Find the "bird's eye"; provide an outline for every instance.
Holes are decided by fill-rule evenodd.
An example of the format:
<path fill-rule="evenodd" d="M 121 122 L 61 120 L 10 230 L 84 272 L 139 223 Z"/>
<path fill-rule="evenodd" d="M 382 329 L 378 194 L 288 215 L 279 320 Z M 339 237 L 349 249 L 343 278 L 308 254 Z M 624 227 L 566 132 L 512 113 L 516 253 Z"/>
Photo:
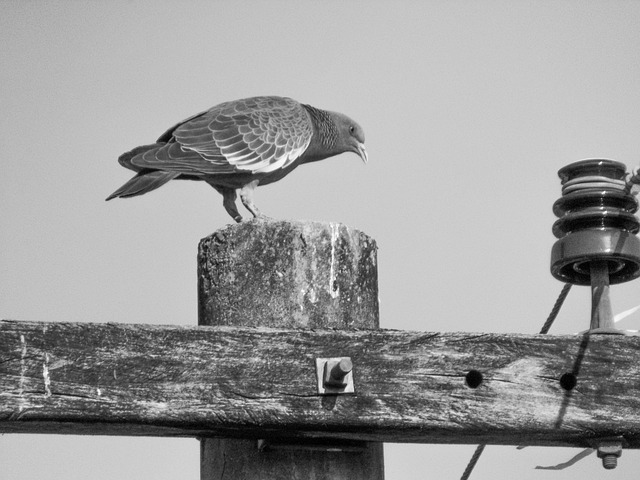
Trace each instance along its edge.
<path fill-rule="evenodd" d="M 354 126 L 350 126 L 349 129 L 349 131 L 352 135 L 355 131 L 355 127 Z"/>

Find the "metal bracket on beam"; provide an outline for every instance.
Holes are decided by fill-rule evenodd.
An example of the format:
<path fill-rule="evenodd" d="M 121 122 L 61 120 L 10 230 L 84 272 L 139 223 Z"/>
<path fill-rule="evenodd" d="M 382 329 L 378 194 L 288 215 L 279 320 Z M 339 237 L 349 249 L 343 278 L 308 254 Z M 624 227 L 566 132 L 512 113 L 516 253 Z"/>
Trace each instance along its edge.
<path fill-rule="evenodd" d="M 355 393 L 353 377 L 353 365 L 350 357 L 333 357 L 331 358 L 316 358 L 316 365 L 317 387 L 319 395 L 333 395 L 340 394 Z"/>

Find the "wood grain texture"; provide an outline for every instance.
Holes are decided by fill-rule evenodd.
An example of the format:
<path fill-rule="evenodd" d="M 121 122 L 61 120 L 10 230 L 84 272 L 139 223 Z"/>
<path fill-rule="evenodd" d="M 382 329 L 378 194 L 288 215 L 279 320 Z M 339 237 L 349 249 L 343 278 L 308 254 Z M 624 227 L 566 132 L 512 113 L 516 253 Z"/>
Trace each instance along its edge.
<path fill-rule="evenodd" d="M 200 242 L 198 254 L 198 283 L 199 325 L 262 326 L 280 328 L 376 328 L 379 324 L 377 263 L 377 247 L 375 241 L 362 232 L 338 223 L 275 221 L 252 221 L 226 227 L 205 238 Z"/>
<path fill-rule="evenodd" d="M 363 451 L 340 451 L 341 445 L 333 439 L 333 450 L 314 448 L 312 444 L 300 441 L 273 448 L 269 447 L 263 451 L 258 450 L 255 440 L 241 439 L 225 439 L 209 438 L 201 444 L 202 460 L 201 479 L 234 479 L 248 480 L 252 478 L 274 480 L 308 479 L 321 480 L 372 480 L 383 479 L 383 444 L 375 442 L 363 442 Z"/>
<path fill-rule="evenodd" d="M 388 442 L 469 443 L 588 446 L 593 438 L 622 435 L 630 448 L 640 448 L 640 338 L 617 336 L 565 336 L 432 333 L 379 330 L 334 331 L 232 327 L 193 327 L 76 323 L 40 323 L 4 321 L 0 324 L 0 432 L 183 436 L 203 436 L 361 439 Z M 355 395 L 322 398 L 316 394 L 314 358 L 350 355 L 354 364 Z M 465 381 L 470 371 L 480 372 L 483 380 L 477 388 L 470 388 Z M 568 391 L 560 385 L 564 374 L 575 377 L 576 387 Z"/>

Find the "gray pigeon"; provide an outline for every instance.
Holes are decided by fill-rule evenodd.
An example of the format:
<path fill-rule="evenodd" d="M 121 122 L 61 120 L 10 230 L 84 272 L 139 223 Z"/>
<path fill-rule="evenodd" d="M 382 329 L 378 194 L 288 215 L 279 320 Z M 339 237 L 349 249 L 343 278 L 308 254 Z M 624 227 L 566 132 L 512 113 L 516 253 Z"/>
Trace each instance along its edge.
<path fill-rule="evenodd" d="M 161 135 L 156 143 L 137 147 L 118 158 L 121 165 L 137 172 L 135 176 L 106 199 L 131 197 L 147 193 L 174 179 L 203 180 L 223 195 L 223 206 L 237 223 L 243 220 L 236 207 L 236 190 L 239 190 L 242 203 L 256 218 L 263 217 L 253 202 L 253 192 L 256 186 L 268 184 L 279 180 L 301 164 L 320 160 L 346 152 L 355 152 L 366 164 L 368 157 L 364 145 L 364 132 L 357 123 L 341 113 L 326 111 L 287 98 L 274 96 L 260 96 L 222 103 L 181 122 Z"/>

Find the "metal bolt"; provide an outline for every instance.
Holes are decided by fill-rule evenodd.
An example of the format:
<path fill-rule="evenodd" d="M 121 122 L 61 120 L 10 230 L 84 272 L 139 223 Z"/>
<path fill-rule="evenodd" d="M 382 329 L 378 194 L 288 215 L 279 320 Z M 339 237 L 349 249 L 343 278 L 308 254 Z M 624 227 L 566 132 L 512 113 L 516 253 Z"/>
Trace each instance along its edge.
<path fill-rule="evenodd" d="M 341 388 L 347 386 L 346 375 L 352 371 L 353 367 L 351 359 L 347 357 L 336 360 L 329 360 L 325 366 L 325 378 L 324 385 L 330 387 L 336 387 Z"/>
<path fill-rule="evenodd" d="M 611 441 L 603 441 L 598 444 L 597 453 L 598 458 L 602 458 L 603 467 L 606 469 L 612 469 L 616 468 L 617 464 L 617 459 L 621 456 L 622 452 L 622 442 L 617 440 Z"/>
<path fill-rule="evenodd" d="M 613 469 L 617 467 L 617 457 L 614 455 L 604 455 L 602 458 L 603 467 L 606 469 Z"/>

